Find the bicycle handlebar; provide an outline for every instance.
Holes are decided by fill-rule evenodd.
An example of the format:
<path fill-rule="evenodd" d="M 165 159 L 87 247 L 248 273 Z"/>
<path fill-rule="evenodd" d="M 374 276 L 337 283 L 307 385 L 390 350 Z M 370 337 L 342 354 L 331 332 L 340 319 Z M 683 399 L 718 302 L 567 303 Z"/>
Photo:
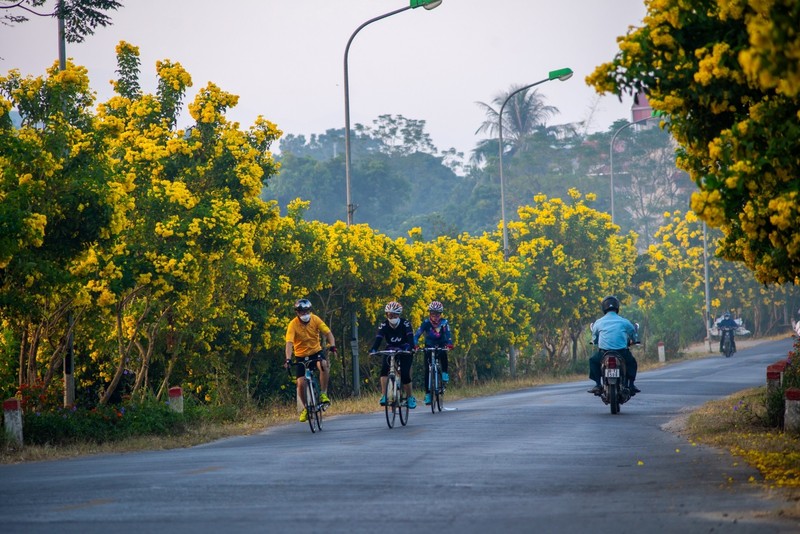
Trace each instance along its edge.
<path fill-rule="evenodd" d="M 414 351 L 410 349 L 409 350 L 389 349 L 385 349 L 377 351 L 370 352 L 370 354 L 375 355 L 386 355 L 407 354 L 412 354 Z"/>

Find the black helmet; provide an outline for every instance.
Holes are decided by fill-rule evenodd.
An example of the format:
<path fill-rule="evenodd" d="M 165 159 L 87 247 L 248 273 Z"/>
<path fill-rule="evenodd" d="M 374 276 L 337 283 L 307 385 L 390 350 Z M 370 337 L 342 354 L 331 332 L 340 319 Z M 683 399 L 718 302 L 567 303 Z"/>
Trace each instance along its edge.
<path fill-rule="evenodd" d="M 616 296 L 608 296 L 603 299 L 601 304 L 601 308 L 604 315 L 609 311 L 619 312 L 620 307 L 620 303 Z"/>
<path fill-rule="evenodd" d="M 726 311 L 723 315 L 723 318 L 726 319 L 730 319 L 731 317 L 731 316 L 730 312 Z"/>
<path fill-rule="evenodd" d="M 312 307 L 311 302 L 307 299 L 300 299 L 295 302 L 294 306 L 294 310 L 303 312 L 306 311 L 311 311 Z"/>

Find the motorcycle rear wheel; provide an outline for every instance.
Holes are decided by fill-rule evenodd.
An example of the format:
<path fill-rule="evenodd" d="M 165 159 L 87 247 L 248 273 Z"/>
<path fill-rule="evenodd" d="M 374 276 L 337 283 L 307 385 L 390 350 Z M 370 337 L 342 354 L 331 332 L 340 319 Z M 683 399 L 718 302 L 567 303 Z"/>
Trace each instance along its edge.
<path fill-rule="evenodd" d="M 620 410 L 619 388 L 619 384 L 613 384 L 609 386 L 609 402 L 610 406 L 611 414 L 618 414 Z"/>

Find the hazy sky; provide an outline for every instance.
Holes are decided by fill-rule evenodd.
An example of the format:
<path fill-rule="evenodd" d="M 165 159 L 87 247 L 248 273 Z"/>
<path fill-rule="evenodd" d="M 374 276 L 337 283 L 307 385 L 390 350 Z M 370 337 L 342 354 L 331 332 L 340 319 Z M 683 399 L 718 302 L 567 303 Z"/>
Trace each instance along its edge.
<path fill-rule="evenodd" d="M 556 124 L 586 120 L 592 110 L 589 131 L 606 130 L 615 119 L 630 118 L 631 98 L 599 97 L 584 81 L 597 65 L 612 60 L 617 50 L 616 38 L 640 23 L 645 13 L 643 0 L 444 0 L 440 8 L 408 10 L 368 25 L 355 36 L 349 55 L 351 124 L 369 124 L 383 113 L 424 121 L 435 145 L 442 150 L 453 147 L 468 154 L 482 137 L 474 134 L 485 118 L 476 101 L 490 102 L 513 84 L 525 85 L 546 78 L 548 71 L 569 66 L 576 75 L 566 82 L 553 81 L 538 86 L 548 103 L 561 111 L 549 123 Z M 111 14 L 113 25 L 99 30 L 80 44 L 68 44 L 67 55 L 87 68 L 100 102 L 112 95 L 109 81 L 115 77 L 115 45 L 122 39 L 140 48 L 143 90 L 155 92 L 155 62 L 162 58 L 181 63 L 194 79 L 185 101 L 191 101 L 199 89 L 211 82 L 240 97 L 238 105 L 227 115 L 246 129 L 259 114 L 276 123 L 284 133 L 309 135 L 344 126 L 343 60 L 345 47 L 351 34 L 365 21 L 408 5 L 408 0 L 122 0 L 124 7 Z M 40 18 L 14 27 L 0 26 L 0 73 L 17 67 L 24 75 L 41 75 L 57 58 L 57 21 Z M 186 112 L 179 121 L 180 127 L 191 123 Z"/>

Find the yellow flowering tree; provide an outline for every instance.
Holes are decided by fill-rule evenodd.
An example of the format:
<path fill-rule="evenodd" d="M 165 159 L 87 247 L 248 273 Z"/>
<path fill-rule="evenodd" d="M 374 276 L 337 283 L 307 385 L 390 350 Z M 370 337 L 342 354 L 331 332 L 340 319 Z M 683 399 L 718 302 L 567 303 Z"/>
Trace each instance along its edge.
<path fill-rule="evenodd" d="M 472 237 L 465 233 L 456 239 L 443 236 L 429 242 L 419 240 L 420 230 L 415 228 L 411 233 L 412 240 L 411 249 L 416 268 L 421 277 L 420 299 L 415 303 L 419 314 L 413 318 L 417 326 L 427 314 L 427 304 L 432 300 L 439 300 L 445 305 L 445 313 L 452 327 L 455 349 L 450 357 L 452 375 L 462 381 L 471 382 L 483 379 L 504 376 L 508 367 L 507 350 L 512 346 L 527 346 L 531 340 L 527 337 L 530 315 L 534 310 L 527 308 L 519 297 L 515 277 L 516 271 L 512 265 L 503 261 L 503 253 L 495 236 Z"/>
<path fill-rule="evenodd" d="M 692 342 L 705 337 L 705 280 L 703 223 L 693 212 L 664 213 L 664 220 L 656 236 L 658 241 L 640 256 L 634 284 L 643 323 L 649 337 L 664 342 L 668 353 L 677 352 Z M 714 255 L 723 236 L 719 230 L 707 229 L 706 236 L 708 243 L 708 274 L 711 322 L 727 310 L 745 320 L 745 326 L 756 335 L 779 332 L 788 322 L 786 307 L 797 295 L 790 285 L 768 286 L 759 283 L 742 263 L 727 261 Z"/>
<path fill-rule="evenodd" d="M 674 353 L 705 334 L 704 317 L 704 271 L 703 254 L 704 249 L 702 223 L 694 213 L 677 211 L 664 214 L 664 221 L 655 235 L 655 241 L 639 259 L 637 271 L 633 281 L 634 292 L 638 298 L 637 305 L 641 313 L 641 328 L 647 337 L 664 343 L 666 352 Z M 713 254 L 714 246 L 710 244 L 708 253 Z"/>
<path fill-rule="evenodd" d="M 511 223 L 509 227 L 513 248 L 516 252 L 511 262 L 518 264 L 520 292 L 531 302 L 531 309 L 537 311 L 532 320 L 537 339 L 547 354 L 547 366 L 556 367 L 563 364 L 564 356 L 571 351 L 573 364 L 577 361 L 577 346 L 578 338 L 592 319 L 597 317 L 599 303 L 605 295 L 614 294 L 624 301 L 635 268 L 636 250 L 636 235 L 618 236 L 618 227 L 612 224 L 609 215 L 592 209 L 590 205 L 596 198 L 591 194 L 583 197 L 579 191 L 571 188 L 568 199 L 548 198 L 544 195 L 534 196 L 534 205 L 518 208 L 520 221 Z"/>
<path fill-rule="evenodd" d="M 13 333 L 13 338 L 5 337 L 3 351 L 12 357 L 23 355 L 20 374 L 22 382 L 30 384 L 38 380 L 49 383 L 62 359 L 66 348 L 67 314 L 79 315 L 81 310 L 74 305 L 79 280 L 70 272 L 70 263 L 93 244 L 102 241 L 108 234 L 112 206 L 106 178 L 110 165 L 106 152 L 106 142 L 90 108 L 93 102 L 86 70 L 71 63 L 61 72 L 56 64 L 48 70 L 46 77 L 22 78 L 16 70 L 0 78 L 0 296 L 0 313 Z M 10 114 L 13 108 L 19 113 L 21 124 L 14 126 Z"/>
<path fill-rule="evenodd" d="M 753 277 L 752 272 L 739 262 L 731 262 L 712 256 L 709 260 L 709 275 L 712 317 L 718 317 L 728 310 L 737 318 L 742 318 L 745 327 L 755 336 L 760 337 L 783 332 L 788 322 L 796 320 L 790 315 L 787 305 L 796 297 L 797 292 L 793 284 L 775 284 L 765 285 L 760 283 Z M 710 243 L 711 251 L 715 250 L 721 236 L 718 231 L 711 233 Z"/>
<path fill-rule="evenodd" d="M 800 274 L 800 213 L 797 200 L 800 163 L 796 157 L 800 135 L 800 68 L 796 57 L 800 44 L 800 14 L 794 0 L 705 0 L 697 2 L 678 0 L 646 0 L 648 12 L 642 25 L 619 39 L 620 50 L 614 60 L 598 67 L 586 80 L 600 92 L 627 93 L 647 92 L 652 107 L 669 115 L 670 129 L 680 146 L 678 165 L 689 173 L 700 189 L 692 197 L 692 209 L 711 226 L 721 229 L 724 235 L 718 253 L 728 260 L 743 262 L 762 283 L 796 283 Z"/>
<path fill-rule="evenodd" d="M 176 377 L 206 399 L 221 392 L 218 379 L 214 392 L 207 376 L 233 368 L 237 356 L 252 353 L 254 323 L 243 306 L 253 279 L 264 279 L 264 265 L 254 249 L 256 233 L 277 216 L 273 208 L 258 199 L 263 182 L 278 168 L 267 148 L 281 134 L 270 122 L 259 119 L 249 131 L 240 131 L 237 124 L 226 121 L 225 111 L 236 104 L 237 98 L 210 84 L 199 92 L 189 108 L 196 125 L 186 131 L 173 129 L 182 99 L 192 79 L 178 64 L 167 61 L 157 63 L 158 87 L 156 95 L 142 94 L 138 85 L 138 49 L 122 42 L 117 48 L 120 77 L 115 84 L 118 95 L 100 107 L 99 117 L 109 138 L 116 200 L 112 243 L 98 251 L 83 268 L 94 275 L 85 288 L 115 328 L 114 341 L 116 360 L 107 358 L 108 343 L 95 346 L 92 356 L 101 360 L 108 382 L 101 401 L 108 402 L 127 370 L 135 375 L 134 392 L 148 389 L 148 373 L 156 356 L 169 356 L 157 391 L 163 394 L 183 348 L 196 347 L 200 350 L 186 351 L 181 373 Z M 167 340 L 167 331 L 178 331 L 178 346 Z"/>

